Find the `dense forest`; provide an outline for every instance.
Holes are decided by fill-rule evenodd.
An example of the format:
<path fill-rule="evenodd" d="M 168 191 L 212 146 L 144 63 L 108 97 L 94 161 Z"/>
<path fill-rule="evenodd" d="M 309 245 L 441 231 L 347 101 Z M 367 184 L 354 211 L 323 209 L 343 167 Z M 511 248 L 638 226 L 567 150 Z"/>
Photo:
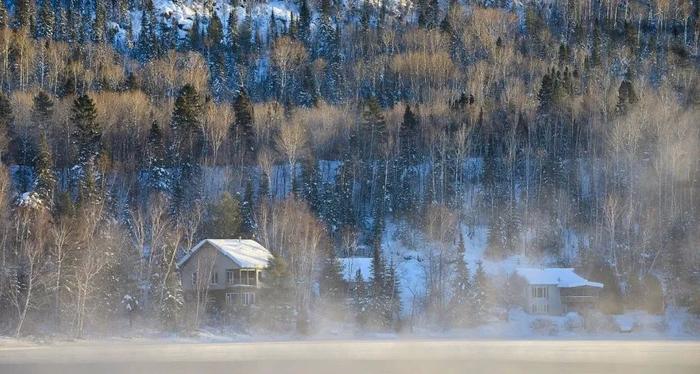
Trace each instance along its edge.
<path fill-rule="evenodd" d="M 405 244 L 429 243 L 424 288 L 415 295 L 419 308 L 411 308 L 411 322 L 447 328 L 476 325 L 494 310 L 512 305 L 513 295 L 501 295 L 481 267 L 471 269 L 462 261 L 465 235 L 482 226 L 488 230 L 486 257 L 494 260 L 519 255 L 534 263 L 576 267 L 582 274 L 605 283 L 603 309 L 609 314 L 632 308 L 659 312 L 667 305 L 700 313 L 700 66 L 699 61 L 700 1 L 696 0 L 457 0 L 379 1 L 297 0 L 266 2 L 234 0 L 2 0 L 0 12 L 0 333 L 14 335 L 62 333 L 74 335 L 115 331 L 127 315 L 164 330 L 187 331 L 208 323 L 254 323 L 273 331 L 313 331 L 316 321 L 330 316 L 372 330 L 402 329 L 407 325 L 395 260 L 387 254 L 382 238 L 390 225 Z M 267 290 L 256 313 L 240 311 L 193 319 L 184 301 L 175 263 L 202 238 L 254 238 L 275 253 Z M 356 255 L 373 257 L 371 282 L 345 282 L 338 258 Z M 564 251 L 564 239 L 573 232 L 577 238 L 576 253 Z"/>

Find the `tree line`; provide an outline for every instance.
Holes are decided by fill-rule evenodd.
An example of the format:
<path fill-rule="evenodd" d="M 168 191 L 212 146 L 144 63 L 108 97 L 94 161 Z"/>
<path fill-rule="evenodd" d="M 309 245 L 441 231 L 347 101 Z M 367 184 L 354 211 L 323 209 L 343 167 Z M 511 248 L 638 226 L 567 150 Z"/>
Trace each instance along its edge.
<path fill-rule="evenodd" d="M 176 260 L 203 237 L 256 237 L 281 259 L 272 273 L 283 291 L 268 300 L 284 300 L 267 309 L 279 320 L 309 329 L 318 311 L 315 299 L 327 296 L 360 326 L 398 329 L 410 309 L 412 323 L 435 323 L 444 326 L 474 323 L 497 306 L 513 304 L 512 295 L 499 294 L 482 269 L 469 269 L 463 260 L 464 234 L 487 227 L 487 257 L 501 259 L 516 255 L 578 268 L 582 274 L 606 283 L 603 300 L 607 312 L 642 307 L 657 312 L 664 303 L 698 309 L 697 277 L 698 173 L 698 8 L 698 1 L 577 1 L 526 2 L 521 9 L 499 1 L 418 1 L 411 9 L 367 2 L 347 7 L 333 0 L 290 2 L 291 15 L 259 16 L 266 3 L 205 2 L 188 27 L 161 13 L 151 1 L 0 1 L 0 141 L 2 152 L 2 289 L 3 331 L 40 331 L 48 315 L 59 329 L 81 335 L 87 326 L 94 331 L 124 312 L 124 295 L 139 300 L 141 313 L 172 328 L 190 325 L 175 268 Z M 397 258 L 382 247 L 390 223 L 407 247 L 416 243 L 415 235 L 433 244 L 424 256 L 426 289 L 413 294 L 412 305 L 401 305 Z M 341 280 L 337 257 L 355 253 L 361 247 L 373 260 L 373 275 L 364 282 Z"/>

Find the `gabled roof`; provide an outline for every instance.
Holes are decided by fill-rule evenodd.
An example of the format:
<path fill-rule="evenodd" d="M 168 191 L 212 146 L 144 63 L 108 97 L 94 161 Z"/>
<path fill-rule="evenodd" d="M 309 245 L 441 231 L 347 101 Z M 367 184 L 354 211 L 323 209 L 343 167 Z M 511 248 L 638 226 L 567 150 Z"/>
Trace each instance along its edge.
<path fill-rule="evenodd" d="M 178 268 L 186 263 L 204 244 L 208 243 L 218 250 L 222 254 L 230 259 L 241 268 L 263 268 L 267 267 L 269 262 L 273 257 L 270 252 L 255 240 L 243 239 L 204 239 L 191 249 L 189 253 L 178 262 Z"/>
<path fill-rule="evenodd" d="M 601 283 L 589 281 L 575 273 L 573 268 L 517 268 L 516 273 L 525 279 L 528 284 L 533 285 L 555 285 L 560 288 L 567 288 L 587 286 L 598 288 L 602 288 L 605 286 Z"/>

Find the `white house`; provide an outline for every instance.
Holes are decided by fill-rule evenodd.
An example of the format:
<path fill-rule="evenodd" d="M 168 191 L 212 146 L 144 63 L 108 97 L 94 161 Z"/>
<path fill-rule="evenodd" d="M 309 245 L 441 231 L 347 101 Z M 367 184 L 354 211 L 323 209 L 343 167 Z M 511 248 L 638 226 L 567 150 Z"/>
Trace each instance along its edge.
<path fill-rule="evenodd" d="M 567 313 L 571 311 L 580 311 L 592 308 L 596 306 L 600 289 L 604 287 L 603 283 L 592 282 L 576 274 L 573 268 L 518 268 L 515 273 L 523 280 L 523 308 L 533 314 L 546 314 L 555 315 Z"/>
<path fill-rule="evenodd" d="M 255 304 L 256 294 L 262 285 L 263 274 L 273 256 L 267 249 L 254 240 L 230 239 L 205 239 L 192 248 L 188 254 L 177 263 L 186 300 L 192 300 L 197 295 L 206 294 L 212 305 L 220 307 L 235 305 L 250 305 Z"/>

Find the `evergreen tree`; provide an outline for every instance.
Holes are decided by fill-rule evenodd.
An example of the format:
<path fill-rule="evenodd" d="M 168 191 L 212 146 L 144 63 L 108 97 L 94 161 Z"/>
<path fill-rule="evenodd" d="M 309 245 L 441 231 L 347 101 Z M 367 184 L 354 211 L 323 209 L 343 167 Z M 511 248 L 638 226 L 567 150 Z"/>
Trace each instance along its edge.
<path fill-rule="evenodd" d="M 632 74 L 630 70 L 628 70 L 618 90 L 618 102 L 616 108 L 618 114 L 623 115 L 628 114 L 629 109 L 637 103 L 639 99 L 638 98 L 636 92 L 632 83 Z"/>
<path fill-rule="evenodd" d="M 362 117 L 362 128 L 363 136 L 366 140 L 364 154 L 369 161 L 373 161 L 376 157 L 380 156 L 383 146 L 387 142 L 386 133 L 386 124 L 379 102 L 376 97 L 372 96 L 366 101 Z"/>
<path fill-rule="evenodd" d="M 65 13 L 65 23 L 61 18 L 57 23 L 61 31 L 62 36 L 62 40 L 63 40 L 69 43 L 75 42 L 78 38 L 78 27 L 72 27 L 73 25 L 77 25 L 80 20 L 79 18 L 79 14 L 77 15 L 71 1 L 69 1 L 66 8 Z"/>
<path fill-rule="evenodd" d="M 257 229 L 257 225 L 255 221 L 254 215 L 255 209 L 255 202 L 252 183 L 251 180 L 248 180 L 245 187 L 244 195 L 241 206 L 242 223 L 241 221 L 242 230 L 240 230 L 248 236 L 252 236 Z"/>
<path fill-rule="evenodd" d="M 200 156 L 203 145 L 203 135 L 200 123 L 203 112 L 203 105 L 201 97 L 195 88 L 189 84 L 185 84 L 180 90 L 175 101 L 171 123 L 179 158 L 180 164 L 196 162 Z"/>
<path fill-rule="evenodd" d="M 7 9 L 4 0 L 0 2 L 0 30 L 3 30 L 8 27 L 9 23 L 9 18 Z"/>
<path fill-rule="evenodd" d="M 201 22 L 198 13 L 194 17 L 194 21 L 192 21 L 192 25 L 187 32 L 187 44 L 189 48 L 194 51 L 201 51 L 203 43 L 202 38 Z"/>
<path fill-rule="evenodd" d="M 82 170 L 82 174 L 78 182 L 78 199 L 79 207 L 84 207 L 90 204 L 98 204 L 102 199 L 101 187 L 99 183 L 99 177 L 97 173 L 95 165 L 91 163 L 84 165 Z"/>
<path fill-rule="evenodd" d="M 398 330 L 400 327 L 401 307 L 400 288 L 400 281 L 396 272 L 396 266 L 392 260 L 386 268 L 384 291 L 385 296 L 387 300 L 387 304 L 385 314 L 386 323 L 388 327 L 393 327 Z"/>
<path fill-rule="evenodd" d="M 474 276 L 473 285 L 473 297 L 474 317 L 477 322 L 481 322 L 488 314 L 488 280 L 481 261 L 477 261 L 477 268 Z"/>
<path fill-rule="evenodd" d="M 494 258 L 504 258 L 508 253 L 506 246 L 505 220 L 503 216 L 502 205 L 501 203 L 493 210 L 493 214 L 491 218 L 487 238 L 487 253 Z"/>
<path fill-rule="evenodd" d="M 31 32 L 31 25 L 33 14 L 34 14 L 31 0 L 19 0 L 16 2 L 15 21 L 15 28 L 27 32 Z"/>
<path fill-rule="evenodd" d="M 416 166 L 419 160 L 418 155 L 419 123 L 418 117 L 411 109 L 410 105 L 406 105 L 402 122 L 399 128 L 399 156 L 396 163 L 397 167 L 396 174 L 400 178 L 396 185 L 399 190 L 393 192 L 395 205 L 394 208 L 400 212 L 410 209 L 415 205 L 415 196 L 411 186 L 410 182 L 416 179 L 418 173 Z"/>
<path fill-rule="evenodd" d="M 70 191 L 63 191 L 57 193 L 55 199 L 55 207 L 54 212 L 57 217 L 64 217 L 73 218 L 75 211 L 75 207 L 71 196 Z"/>
<path fill-rule="evenodd" d="M 460 246 L 461 250 L 458 251 L 459 257 L 455 260 L 456 266 L 451 287 L 451 299 L 449 305 L 450 322 L 453 327 L 466 327 L 472 324 L 474 321 L 476 309 L 475 308 L 475 293 L 468 265 L 464 258 L 463 245 L 463 236 L 460 231 Z"/>
<path fill-rule="evenodd" d="M 249 12 L 247 10 L 246 16 L 238 29 L 238 43 L 239 49 L 238 58 L 238 62 L 242 64 L 248 61 L 249 54 L 253 52 L 254 45 L 252 41 L 254 35 L 253 30 L 253 23 L 252 18 Z"/>
<path fill-rule="evenodd" d="M 318 90 L 315 78 L 310 64 L 306 64 L 303 69 L 303 73 L 302 78 L 301 87 L 298 94 L 298 103 L 303 106 L 310 107 L 316 106 L 318 103 L 320 94 Z"/>
<path fill-rule="evenodd" d="M 596 20 L 593 26 L 593 30 L 591 50 L 590 55 L 588 59 L 589 63 L 589 68 L 594 68 L 600 66 L 601 62 L 601 57 L 600 52 L 602 42 L 602 38 L 600 34 L 600 26 Z"/>
<path fill-rule="evenodd" d="M 238 19 L 236 10 L 235 8 L 230 11 L 229 16 L 227 22 L 226 37 L 226 41 L 227 47 L 230 52 L 233 56 L 236 56 L 238 49 L 238 41 L 239 37 L 238 32 L 238 25 L 237 27 Z"/>
<path fill-rule="evenodd" d="M 321 297 L 327 301 L 334 303 L 340 303 L 345 299 L 347 285 L 346 285 L 342 275 L 342 267 L 340 262 L 335 255 L 331 246 L 327 246 L 326 250 L 324 251 L 325 257 L 321 265 L 321 271 L 319 285 L 319 293 Z"/>
<path fill-rule="evenodd" d="M 44 131 L 48 129 L 50 121 L 52 120 L 53 114 L 53 108 L 54 104 L 52 99 L 44 91 L 40 91 L 33 99 L 33 105 L 31 113 L 31 117 L 33 124 Z"/>
<path fill-rule="evenodd" d="M 331 224 L 331 228 L 335 231 L 341 230 L 346 227 L 352 227 L 355 223 L 355 213 L 353 201 L 353 190 L 354 182 L 352 172 L 351 160 L 346 160 L 339 168 L 333 184 L 334 190 L 333 199 L 328 216 L 328 220 Z"/>
<path fill-rule="evenodd" d="M 50 0 L 44 0 L 41 7 L 39 11 L 37 23 L 37 38 L 53 38 L 54 36 L 55 17 L 54 15 L 55 11 Z"/>
<path fill-rule="evenodd" d="M 231 125 L 230 134 L 234 144 L 235 150 L 239 156 L 241 161 L 245 163 L 251 162 L 255 160 L 256 152 L 255 145 L 254 112 L 253 105 L 245 89 L 241 88 L 240 92 L 233 104 L 235 115 L 235 122 Z"/>
<path fill-rule="evenodd" d="M 92 33 L 93 41 L 99 44 L 106 42 L 106 23 L 107 11 L 105 6 L 103 0 L 95 0 L 95 16 L 92 29 Z"/>
<path fill-rule="evenodd" d="M 176 217 L 180 212 L 198 199 L 200 195 L 200 166 L 198 162 L 202 154 L 204 139 L 204 133 L 200 124 L 202 113 L 202 101 L 197 91 L 191 84 L 186 84 L 179 90 L 170 124 L 173 135 L 173 144 L 171 149 L 174 153 L 172 157 L 177 164 L 173 176 L 175 181 L 172 204 L 173 208 L 173 213 Z"/>
<path fill-rule="evenodd" d="M 220 50 L 223 39 L 224 34 L 223 30 L 223 26 L 216 12 L 215 11 L 208 23 L 207 28 L 206 46 L 209 50 L 218 51 Z"/>
<path fill-rule="evenodd" d="M 440 8 L 438 0 L 428 0 L 428 19 L 429 27 L 434 28 L 439 25 L 439 18 Z"/>
<path fill-rule="evenodd" d="M 274 14 L 274 11 L 271 11 L 270 16 L 268 27 L 267 43 L 270 45 L 277 39 L 278 35 L 278 30 L 277 19 Z"/>
<path fill-rule="evenodd" d="M 320 191 L 319 193 L 320 174 L 317 162 L 311 158 L 307 158 L 302 161 L 301 174 L 301 178 L 302 180 L 299 187 L 300 191 L 300 197 L 306 201 L 313 212 L 318 213 L 320 208 Z"/>
<path fill-rule="evenodd" d="M 319 23 L 318 27 L 316 49 L 315 54 L 323 58 L 328 61 L 332 60 L 333 48 L 337 47 L 334 38 L 336 33 L 332 18 L 330 0 L 321 0 L 321 11 L 319 17 Z"/>
<path fill-rule="evenodd" d="M 137 44 L 138 57 L 143 61 L 147 61 L 159 55 L 159 47 L 158 38 L 156 30 L 157 26 L 157 21 L 152 0 L 146 0 L 141 15 L 141 29 Z"/>
<path fill-rule="evenodd" d="M 181 329 L 185 302 L 182 286 L 175 261 L 175 255 L 178 248 L 171 245 L 167 245 L 162 248 L 162 255 L 158 256 L 157 262 L 158 270 L 158 276 L 152 282 L 157 283 L 158 287 L 152 287 L 153 293 L 159 293 L 153 297 L 158 300 L 159 314 L 160 320 L 164 329 L 175 333 Z"/>
<path fill-rule="evenodd" d="M 307 0 L 301 0 L 301 3 L 299 11 L 298 30 L 298 39 L 302 41 L 305 44 L 309 43 L 311 32 L 311 23 L 312 17 L 308 2 Z"/>
<path fill-rule="evenodd" d="M 331 43 L 327 48 L 327 62 L 324 74 L 325 78 L 322 88 L 326 101 L 335 103 L 339 102 L 342 97 L 344 81 L 342 72 L 343 62 L 343 58 L 341 44 L 341 27 L 335 25 L 332 35 Z"/>
<path fill-rule="evenodd" d="M 370 303 L 367 290 L 365 286 L 367 281 L 363 277 L 360 269 L 357 269 L 354 279 L 352 293 L 353 299 L 353 305 L 356 316 L 357 323 L 360 328 L 365 327 L 367 323 Z"/>
<path fill-rule="evenodd" d="M 36 177 L 34 190 L 43 202 L 50 207 L 53 202 L 53 194 L 56 184 L 56 177 L 53 168 L 53 161 L 51 151 L 45 134 L 42 134 L 40 139 L 39 150 L 34 162 Z"/>
<path fill-rule="evenodd" d="M 430 26 L 430 13 L 429 0 L 418 0 L 417 7 L 418 18 L 417 22 L 420 27 L 424 27 L 426 28 Z"/>
<path fill-rule="evenodd" d="M 215 49 L 211 49 L 209 55 L 210 59 L 209 63 L 210 79 L 210 85 L 213 96 L 217 101 L 221 99 L 226 92 L 227 72 L 224 52 L 221 45 L 218 45 Z"/>
<path fill-rule="evenodd" d="M 161 48 L 164 52 L 175 49 L 177 48 L 178 36 L 178 28 L 177 21 L 174 17 L 172 17 L 169 25 L 164 19 L 160 21 L 158 26 L 160 38 L 160 44 Z"/>
<path fill-rule="evenodd" d="M 545 74 L 542 79 L 542 83 L 538 92 L 537 97 L 539 101 L 539 108 L 543 111 L 548 111 L 551 107 L 553 102 L 554 90 L 554 82 L 552 78 L 549 74 Z"/>
<path fill-rule="evenodd" d="M 376 222 L 375 223 L 372 240 L 372 244 L 373 252 L 371 272 L 372 272 L 372 285 L 373 295 L 379 295 L 384 285 L 384 281 L 385 267 L 382 254 L 382 249 L 383 219 L 379 217 L 375 217 Z"/>
<path fill-rule="evenodd" d="M 59 3 L 56 4 L 55 12 L 51 14 L 54 18 L 53 23 L 54 27 L 53 32 L 53 40 L 66 40 L 66 25 L 68 21 L 66 13 L 66 9 Z"/>
<path fill-rule="evenodd" d="M 163 297 L 160 306 L 160 320 L 165 329 L 169 331 L 176 332 L 180 330 L 181 323 L 185 300 L 181 284 L 180 277 L 176 275 L 175 269 L 170 270 L 171 275 L 166 279 L 163 288 Z"/>
<path fill-rule="evenodd" d="M 153 121 L 147 140 L 147 147 L 146 158 L 148 174 L 148 185 L 152 190 L 167 192 L 170 190 L 170 184 L 168 166 L 166 159 L 166 152 L 163 133 L 157 122 Z"/>
<path fill-rule="evenodd" d="M 77 149 L 78 154 L 78 158 L 77 162 L 82 165 L 94 164 L 99 155 L 101 148 L 101 142 L 102 130 L 100 125 L 96 122 L 97 114 L 95 105 L 91 98 L 87 95 L 80 95 L 73 103 L 71 119 L 75 127 L 74 136 L 74 143 Z"/>
<path fill-rule="evenodd" d="M 91 33 L 91 22 L 92 16 L 90 11 L 86 8 L 81 7 L 76 12 L 75 16 L 78 22 L 77 33 L 76 38 L 77 42 L 83 45 L 89 42 Z"/>
<path fill-rule="evenodd" d="M 268 266 L 265 276 L 265 287 L 259 293 L 259 310 L 255 315 L 257 318 L 257 323 L 273 331 L 286 332 L 291 330 L 294 319 L 295 309 L 293 304 L 292 277 L 287 265 L 283 258 L 278 255 L 273 257 Z"/>
<path fill-rule="evenodd" d="M 390 317 L 391 315 L 391 304 L 389 286 L 387 280 L 387 268 L 384 262 L 382 251 L 382 241 L 383 225 L 382 218 L 375 217 L 376 222 L 373 234 L 373 254 L 371 268 L 372 275 L 370 296 L 371 300 L 369 307 L 370 316 L 373 327 L 381 329 L 390 327 L 391 323 Z"/>
<path fill-rule="evenodd" d="M 218 202 L 209 206 L 208 211 L 208 215 L 206 227 L 207 235 L 206 237 L 213 238 L 230 239 L 239 237 L 241 233 L 241 226 L 242 222 L 241 207 L 239 201 L 231 196 L 229 193 L 225 192 L 221 196 Z"/>
<path fill-rule="evenodd" d="M 599 307 L 604 313 L 611 314 L 618 314 L 623 312 L 623 297 L 619 281 L 614 270 L 606 260 L 600 256 L 596 256 L 591 262 L 593 267 L 586 276 L 590 280 L 603 283 L 606 286 L 600 291 L 599 298 Z"/>
<path fill-rule="evenodd" d="M 657 277 L 651 274 L 646 274 L 642 279 L 642 289 L 644 293 L 642 300 L 642 305 L 643 309 L 650 313 L 658 315 L 662 314 L 665 309 L 665 305 L 663 289 L 661 282 Z"/>
<path fill-rule="evenodd" d="M 0 130 L 7 140 L 11 141 L 15 136 L 13 127 L 14 117 L 11 104 L 8 98 L 4 93 L 0 92 Z M 14 152 L 15 146 L 13 143 L 10 143 L 8 152 L 6 154 L 4 148 L 5 144 L 2 144 L 3 147 L 2 152 L 3 150 L 2 159 L 7 162 L 12 156 Z"/>

